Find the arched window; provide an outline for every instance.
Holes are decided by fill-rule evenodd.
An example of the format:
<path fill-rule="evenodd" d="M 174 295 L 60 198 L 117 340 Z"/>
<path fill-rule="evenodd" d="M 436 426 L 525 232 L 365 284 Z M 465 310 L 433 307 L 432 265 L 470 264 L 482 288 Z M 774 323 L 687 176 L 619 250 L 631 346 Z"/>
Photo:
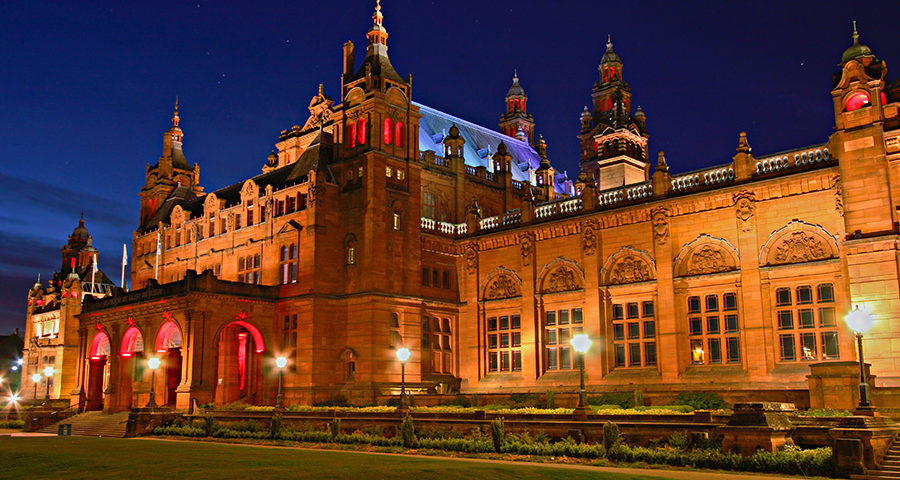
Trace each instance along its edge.
<path fill-rule="evenodd" d="M 93 360 L 99 360 L 101 357 L 110 355 L 110 345 L 109 338 L 106 333 L 101 331 L 95 335 L 92 341 L 90 351 L 90 358 Z"/>
<path fill-rule="evenodd" d="M 179 327 L 172 321 L 168 321 L 161 326 L 157 335 L 155 347 L 158 353 L 164 353 L 173 348 L 181 348 L 182 344 L 182 338 Z"/>
<path fill-rule="evenodd" d="M 393 122 L 391 118 L 385 118 L 383 128 L 383 140 L 386 145 L 391 145 L 393 138 Z"/>
<path fill-rule="evenodd" d="M 403 136 L 403 122 L 398 121 L 395 125 L 395 129 L 394 140 L 396 147 L 404 147 Z"/>
<path fill-rule="evenodd" d="M 849 112 L 850 111 L 854 111 L 859 109 L 870 105 L 870 102 L 868 94 L 864 92 L 854 92 L 848 96 L 845 102 L 845 110 Z"/>
<path fill-rule="evenodd" d="M 356 143 L 356 127 L 355 123 L 351 122 L 347 124 L 347 147 L 354 147 Z"/>
<path fill-rule="evenodd" d="M 357 122 L 357 140 L 360 145 L 365 144 L 366 140 L 366 122 L 365 118 L 359 118 Z"/>
<path fill-rule="evenodd" d="M 120 355 L 125 358 L 131 357 L 136 353 L 142 353 L 144 349 L 142 336 L 140 332 L 137 328 L 132 326 L 124 333 L 120 351 Z"/>

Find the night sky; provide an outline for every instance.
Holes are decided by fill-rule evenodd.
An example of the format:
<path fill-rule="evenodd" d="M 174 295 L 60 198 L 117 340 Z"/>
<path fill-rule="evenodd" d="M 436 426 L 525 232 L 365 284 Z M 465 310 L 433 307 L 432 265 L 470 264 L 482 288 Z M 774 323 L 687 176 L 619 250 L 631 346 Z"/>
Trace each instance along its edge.
<path fill-rule="evenodd" d="M 357 46 L 357 67 L 363 56 L 375 0 L 254 2 L 233 1 L 53 2 L 8 0 L 0 3 L 0 239 L 0 334 L 24 327 L 26 293 L 40 272 L 45 279 L 61 266 L 60 250 L 83 212 L 100 254 L 100 266 L 112 279 L 119 280 L 122 243 L 129 244 L 138 219 L 138 192 L 144 182 L 145 164 L 157 162 L 176 94 L 180 100 L 186 159 L 201 166 L 201 183 L 208 192 L 258 174 L 281 130 L 306 122 L 308 102 L 321 82 L 333 98 L 339 91 L 342 43 L 349 39 Z M 445 2 L 383 0 L 391 63 L 403 77 L 413 74 L 413 100 L 495 129 L 513 71 L 517 69 L 539 132 L 547 139 L 549 157 L 557 168 L 577 176 L 579 116 L 598 77 L 597 66 L 610 33 L 632 91 L 634 106 L 641 105 L 647 116 L 651 156 L 664 149 L 669 166 L 676 173 L 731 161 L 740 131 L 746 130 L 756 156 L 826 141 L 834 123 L 829 89 L 842 52 L 851 42 L 851 20 L 858 20 L 862 41 L 891 66 L 900 61 L 897 31 L 900 2 L 655 2 L 458 0 Z"/>

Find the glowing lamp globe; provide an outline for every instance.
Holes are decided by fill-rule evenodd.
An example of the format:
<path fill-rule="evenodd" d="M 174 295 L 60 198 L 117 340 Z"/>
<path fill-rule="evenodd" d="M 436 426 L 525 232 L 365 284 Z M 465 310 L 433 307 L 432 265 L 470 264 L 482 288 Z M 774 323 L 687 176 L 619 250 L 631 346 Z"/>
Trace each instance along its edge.
<path fill-rule="evenodd" d="M 410 350 L 408 348 L 405 347 L 397 349 L 396 353 L 397 359 L 401 362 L 405 362 L 410 358 L 411 354 Z"/>
<path fill-rule="evenodd" d="M 588 351 L 592 343 L 590 339 L 587 334 L 575 334 L 570 341 L 571 344 L 576 351 L 583 354 Z"/>
<path fill-rule="evenodd" d="M 14 394 L 10 395 L 8 402 L 10 404 L 17 404 L 19 400 L 19 395 L 17 394 Z"/>
<path fill-rule="evenodd" d="M 286 357 L 282 356 L 280 356 L 275 359 L 275 363 L 277 367 L 277 368 L 282 369 L 287 365 L 287 361 Z"/>
<path fill-rule="evenodd" d="M 156 357 L 152 357 L 148 359 L 147 363 L 149 368 L 153 370 L 158 369 L 161 363 L 160 358 Z"/>
<path fill-rule="evenodd" d="M 36 373 L 32 375 L 31 378 L 34 383 L 39 383 L 41 380 L 41 375 L 38 373 Z"/>
<path fill-rule="evenodd" d="M 20 358 L 16 360 L 16 364 L 20 366 L 24 364 L 24 359 Z"/>
<path fill-rule="evenodd" d="M 53 367 L 47 366 L 43 371 L 44 376 L 50 377 L 51 375 L 52 377 L 55 372 L 55 370 Z"/>
<path fill-rule="evenodd" d="M 854 333 L 862 335 L 866 333 L 870 330 L 874 323 L 874 319 L 870 312 L 861 309 L 857 306 L 844 318 L 847 324 Z"/>
<path fill-rule="evenodd" d="M 14 371 L 18 371 L 18 366 L 15 365 L 11 367 L 11 371 L 16 372 Z"/>

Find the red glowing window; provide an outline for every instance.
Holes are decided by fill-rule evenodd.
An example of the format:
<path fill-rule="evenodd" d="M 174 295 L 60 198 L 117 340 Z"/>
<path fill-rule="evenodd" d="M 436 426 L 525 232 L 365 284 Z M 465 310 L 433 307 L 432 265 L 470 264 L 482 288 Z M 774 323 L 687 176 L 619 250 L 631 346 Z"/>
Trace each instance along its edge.
<path fill-rule="evenodd" d="M 108 356 L 110 352 L 110 344 L 109 339 L 106 333 L 101 331 L 96 334 L 91 342 L 90 353 L 90 358 L 93 360 L 98 360 L 104 356 Z"/>
<path fill-rule="evenodd" d="M 179 327 L 173 321 L 168 321 L 161 326 L 156 339 L 156 351 L 159 353 L 165 353 L 171 348 L 180 348 L 182 345 L 182 338 Z"/>
<path fill-rule="evenodd" d="M 850 95 L 847 99 L 845 103 L 846 106 L 845 111 L 854 111 L 864 107 L 869 106 L 869 98 L 867 93 L 863 92 L 855 92 Z"/>
<path fill-rule="evenodd" d="M 611 97 L 607 99 L 607 108 L 608 110 L 612 110 L 613 106 L 613 101 Z"/>
<path fill-rule="evenodd" d="M 73 257 L 71 259 L 71 269 L 73 269 L 74 270 L 76 266 L 76 259 L 77 258 Z"/>
<path fill-rule="evenodd" d="M 387 145 L 391 145 L 393 138 L 393 121 L 389 118 L 384 118 L 383 135 L 384 143 Z"/>
<path fill-rule="evenodd" d="M 366 140 L 366 121 L 363 117 L 357 120 L 357 140 L 360 145 L 364 144 Z"/>
<path fill-rule="evenodd" d="M 354 147 L 356 138 L 355 129 L 355 123 L 349 123 L 347 127 L 348 127 L 347 131 L 348 147 Z"/>
<path fill-rule="evenodd" d="M 398 147 L 403 147 L 403 122 L 398 121 L 395 125 L 395 135 L 394 133 L 395 145 Z"/>
<path fill-rule="evenodd" d="M 134 353 L 143 352 L 143 339 L 139 330 L 135 327 L 131 327 L 124 333 L 120 351 L 120 355 L 125 358 L 132 357 Z"/>
<path fill-rule="evenodd" d="M 880 96 L 882 104 L 882 105 L 886 105 L 888 102 L 885 94 L 882 90 L 882 92 L 880 92 Z"/>

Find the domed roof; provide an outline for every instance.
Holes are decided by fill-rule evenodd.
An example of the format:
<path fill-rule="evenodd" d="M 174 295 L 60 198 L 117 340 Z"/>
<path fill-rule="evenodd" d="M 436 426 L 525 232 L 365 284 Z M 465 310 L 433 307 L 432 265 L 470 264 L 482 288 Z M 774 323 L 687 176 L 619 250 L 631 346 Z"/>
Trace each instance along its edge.
<path fill-rule="evenodd" d="M 841 63 L 843 64 L 848 61 L 864 57 L 874 57 L 872 50 L 867 46 L 859 43 L 859 35 L 857 30 L 855 21 L 854 20 L 853 44 L 843 52 Z"/>
<path fill-rule="evenodd" d="M 519 85 L 519 79 L 517 75 L 517 71 L 514 71 L 513 83 L 509 89 L 507 93 L 507 97 L 514 96 L 525 96 L 525 92 L 523 88 Z"/>
<path fill-rule="evenodd" d="M 79 221 L 79 225 L 73 230 L 70 240 L 75 240 L 88 241 L 91 237 L 87 229 L 84 225 L 83 213 Z"/>
<path fill-rule="evenodd" d="M 613 49 L 613 45 L 611 41 L 611 35 L 609 35 L 608 40 L 606 46 L 607 48 L 601 60 L 601 63 L 617 62 L 621 63 L 619 56 L 615 53 Z"/>

